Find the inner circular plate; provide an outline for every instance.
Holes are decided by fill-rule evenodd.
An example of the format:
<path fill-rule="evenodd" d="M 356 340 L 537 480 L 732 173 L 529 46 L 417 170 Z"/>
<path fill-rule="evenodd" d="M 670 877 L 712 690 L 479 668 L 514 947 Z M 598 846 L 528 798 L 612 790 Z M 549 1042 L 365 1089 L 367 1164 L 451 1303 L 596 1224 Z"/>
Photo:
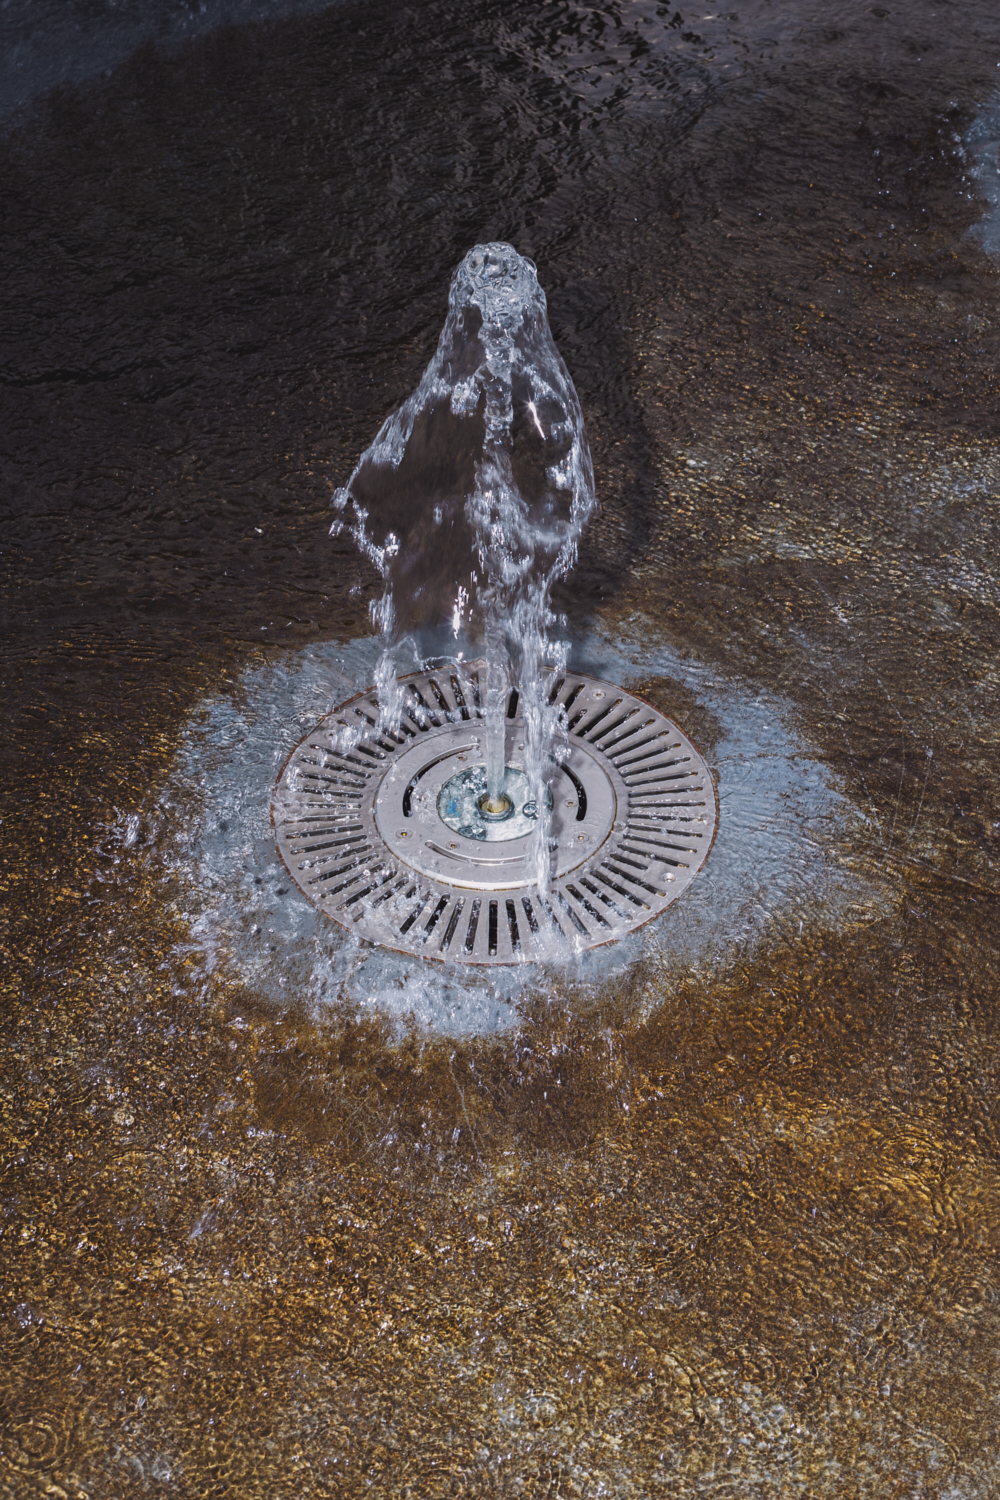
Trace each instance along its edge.
<path fill-rule="evenodd" d="M 538 806 L 527 775 L 520 767 L 506 766 L 500 796 L 501 806 L 492 809 L 487 802 L 488 782 L 485 764 L 477 764 L 465 768 L 449 778 L 442 787 L 437 797 L 437 814 L 447 828 L 462 838 L 483 842 L 506 842 L 531 833 L 537 828 Z M 453 842 L 449 847 L 458 848 Z"/>
<path fill-rule="evenodd" d="M 325 913 L 371 942 L 430 958 L 480 964 L 537 961 L 615 940 L 664 910 L 699 872 L 711 848 L 717 817 L 715 789 L 703 758 L 677 726 L 642 700 L 610 684 L 569 672 L 550 679 L 549 702 L 559 704 L 568 744 L 549 783 L 551 851 L 548 888 L 538 890 L 537 818 L 524 771 L 524 735 L 516 689 L 507 701 L 505 790 L 513 805 L 508 819 L 485 819 L 476 810 L 485 782 L 482 663 L 463 663 L 401 679 L 407 704 L 398 734 L 379 733 L 377 695 L 368 691 L 333 710 L 297 745 L 277 780 L 271 815 L 280 853 L 296 885 Z"/>

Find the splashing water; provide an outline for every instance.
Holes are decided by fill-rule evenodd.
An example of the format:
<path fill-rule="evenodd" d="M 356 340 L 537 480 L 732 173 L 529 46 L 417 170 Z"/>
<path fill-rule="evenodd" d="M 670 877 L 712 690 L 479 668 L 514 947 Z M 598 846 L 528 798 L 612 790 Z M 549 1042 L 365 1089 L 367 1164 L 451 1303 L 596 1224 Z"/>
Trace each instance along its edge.
<path fill-rule="evenodd" d="M 573 644 L 573 665 L 615 684 L 662 676 L 690 693 L 717 723 L 711 755 L 723 813 L 713 854 L 703 873 L 664 917 L 605 947 L 566 953 L 555 968 L 531 964 L 484 969 L 436 964 L 388 949 L 372 948 L 331 922 L 291 884 L 276 848 L 267 810 L 276 774 L 302 733 L 325 715 L 331 693 L 340 700 L 370 685 L 379 647 L 374 639 L 320 643 L 275 661 L 247 667 L 235 691 L 221 688 L 200 702 L 185 725 L 170 776 L 138 810 L 125 811 L 109 836 L 154 875 L 162 870 L 168 911 L 188 929 L 181 951 L 192 974 L 232 974 L 276 1008 L 284 1008 L 293 996 L 319 1015 L 342 1001 L 362 1015 L 384 1016 L 400 1041 L 411 1023 L 437 1034 L 490 1034 L 514 1027 L 535 998 L 560 995 L 583 1007 L 599 1002 L 621 978 L 637 976 L 620 990 L 633 1014 L 660 1005 L 687 976 L 711 984 L 784 933 L 838 931 L 884 918 L 899 899 L 898 881 L 869 859 L 871 826 L 838 774 L 831 772 L 798 722 L 793 704 L 677 653 L 661 639 L 655 620 L 642 616 L 620 621 L 615 643 L 591 634 Z"/>
<path fill-rule="evenodd" d="M 549 819 L 545 780 L 559 733 L 558 709 L 547 704 L 543 691 L 543 666 L 564 666 L 567 646 L 549 634 L 557 621 L 550 608 L 551 587 L 574 563 L 583 526 L 597 506 L 592 467 L 579 398 L 549 329 L 545 298 L 533 264 L 504 242 L 476 246 L 461 262 L 451 282 L 448 313 L 435 354 L 415 391 L 386 422 L 333 502 L 340 512 L 331 534 L 347 529 L 384 578 L 384 590 L 372 613 L 387 642 L 376 676 L 382 729 L 396 731 L 402 711 L 393 649 L 408 638 L 422 663 L 418 640 L 446 625 L 458 657 L 468 642 L 486 647 L 487 687 L 484 711 L 487 812 L 504 809 L 504 709 L 510 685 L 520 693 L 525 730 L 525 770 L 538 811 L 537 881 L 544 888 L 549 874 Z"/>

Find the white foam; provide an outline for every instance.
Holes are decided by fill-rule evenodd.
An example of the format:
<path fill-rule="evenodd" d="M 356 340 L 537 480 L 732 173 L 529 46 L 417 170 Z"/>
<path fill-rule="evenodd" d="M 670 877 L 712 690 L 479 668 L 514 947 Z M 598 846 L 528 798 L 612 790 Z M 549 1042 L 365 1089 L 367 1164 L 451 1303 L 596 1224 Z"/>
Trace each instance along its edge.
<path fill-rule="evenodd" d="M 272 787 L 285 758 L 311 725 L 339 701 L 369 686 L 381 645 L 375 638 L 311 647 L 281 664 L 249 669 L 235 689 L 205 699 L 184 730 L 176 762 L 151 817 L 159 826 L 174 914 L 183 917 L 206 972 L 224 966 L 278 1006 L 305 1000 L 320 1011 L 335 1000 L 384 1016 L 401 1028 L 409 1024 L 448 1034 L 494 1032 L 517 1024 L 520 1006 L 533 997 L 560 991 L 587 1005 L 640 959 L 652 960 L 663 975 L 717 972 L 773 934 L 855 920 L 874 899 L 849 864 L 865 834 L 865 819 L 795 727 L 792 705 L 724 677 L 666 647 L 622 641 L 614 646 L 592 635 L 570 651 L 573 666 L 615 682 L 650 674 L 675 680 L 696 696 L 720 723 L 723 735 L 708 756 L 720 789 L 720 821 L 716 843 L 705 869 L 675 906 L 631 936 L 557 972 L 529 965 L 488 970 L 424 960 L 367 947 L 319 913 L 292 884 L 275 850 L 269 814 Z M 637 638 L 646 623 L 633 621 Z"/>

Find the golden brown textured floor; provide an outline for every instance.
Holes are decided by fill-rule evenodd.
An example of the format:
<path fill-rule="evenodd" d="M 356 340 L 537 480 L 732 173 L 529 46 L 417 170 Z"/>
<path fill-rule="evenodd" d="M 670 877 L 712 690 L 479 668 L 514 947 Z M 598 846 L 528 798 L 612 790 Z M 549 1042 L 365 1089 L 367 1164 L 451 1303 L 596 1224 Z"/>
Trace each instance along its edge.
<path fill-rule="evenodd" d="M 689 1493 L 931 1493 L 977 1485 L 992 1468 L 997 1174 L 991 965 L 979 965 L 979 986 L 941 985 L 941 952 L 959 945 L 948 894 L 935 879 L 910 871 L 893 927 L 779 947 L 708 993 L 693 983 L 661 998 L 650 1022 L 628 1025 L 636 995 L 615 995 L 582 1017 L 557 1004 L 538 1008 L 507 1042 L 388 1044 L 376 1025 L 277 1021 L 222 985 L 195 1015 L 177 961 L 150 939 L 114 1003 L 88 968 L 69 979 L 4 1120 L 20 1169 L 5 1223 L 5 1275 L 18 1286 L 4 1387 L 4 1454 L 12 1493 L 31 1493 L 30 1478 L 76 1493 L 294 1494 Z M 656 989 L 656 974 L 636 973 L 631 985 Z"/>

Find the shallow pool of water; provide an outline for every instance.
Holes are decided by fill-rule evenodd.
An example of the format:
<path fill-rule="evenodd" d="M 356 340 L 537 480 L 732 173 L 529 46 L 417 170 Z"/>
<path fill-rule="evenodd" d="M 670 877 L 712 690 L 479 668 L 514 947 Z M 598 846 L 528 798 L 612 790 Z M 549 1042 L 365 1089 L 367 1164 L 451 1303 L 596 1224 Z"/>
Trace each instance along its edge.
<path fill-rule="evenodd" d="M 156 43 L 102 12 L 79 13 L 83 44 L 11 7 L 25 67 L 4 94 L 2 374 L 4 1019 L 0 1042 L 0 1495 L 448 1496 L 991 1497 L 997 1490 L 998 959 L 998 277 L 991 255 L 1000 20 L 981 2 L 962 11 L 771 0 L 719 15 L 648 4 L 452 4 L 205 9 L 190 29 L 164 12 Z M 333 702 L 368 683 L 379 648 L 365 624 L 378 581 L 330 527 L 329 495 L 418 377 L 436 341 L 451 270 L 473 242 L 503 238 L 534 258 L 589 427 L 602 506 L 560 599 L 573 666 L 633 687 L 689 731 L 719 780 L 720 835 L 703 875 L 660 921 L 573 967 L 474 975 L 352 945 L 287 887 L 269 835 L 267 795 L 284 753 Z"/>

